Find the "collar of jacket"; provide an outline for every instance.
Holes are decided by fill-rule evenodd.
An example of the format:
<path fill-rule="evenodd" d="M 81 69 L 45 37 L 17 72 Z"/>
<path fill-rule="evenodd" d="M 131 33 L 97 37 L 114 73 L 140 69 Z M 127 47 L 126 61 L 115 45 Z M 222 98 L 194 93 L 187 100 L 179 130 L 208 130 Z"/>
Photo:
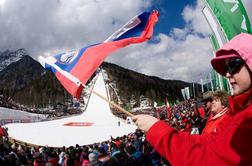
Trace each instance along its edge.
<path fill-rule="evenodd" d="M 250 88 L 250 89 L 243 93 L 239 95 L 235 96 L 230 96 L 229 99 L 229 103 L 231 110 L 232 113 L 235 113 L 245 109 L 246 108 L 250 105 L 252 104 L 252 88 Z"/>
<path fill-rule="evenodd" d="M 226 106 L 224 109 L 212 117 L 211 120 L 213 120 L 217 119 L 223 115 L 228 111 L 228 109 Z"/>

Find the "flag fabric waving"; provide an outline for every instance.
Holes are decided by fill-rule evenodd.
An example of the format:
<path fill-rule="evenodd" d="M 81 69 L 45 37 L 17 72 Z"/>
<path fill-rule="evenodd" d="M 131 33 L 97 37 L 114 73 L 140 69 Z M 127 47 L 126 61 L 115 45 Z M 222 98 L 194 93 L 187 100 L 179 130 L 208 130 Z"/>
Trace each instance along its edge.
<path fill-rule="evenodd" d="M 51 56 L 45 58 L 41 56 L 39 57 L 39 61 L 43 67 L 50 70 L 55 74 L 57 78 L 68 92 L 73 96 L 79 99 L 84 85 L 95 71 L 101 64 L 109 54 L 117 50 L 130 44 L 138 43 L 143 42 L 151 38 L 153 33 L 154 26 L 158 19 L 159 13 L 155 9 L 152 13 L 145 12 L 137 16 L 136 16 L 127 23 L 121 28 L 113 34 L 106 40 L 104 42 L 81 48 L 80 50 L 76 51 L 71 51 L 52 56 Z"/>
<path fill-rule="evenodd" d="M 170 119 L 172 112 L 170 111 L 172 111 L 168 100 L 169 99 L 165 98 L 165 102 L 167 114 L 167 119 Z"/>

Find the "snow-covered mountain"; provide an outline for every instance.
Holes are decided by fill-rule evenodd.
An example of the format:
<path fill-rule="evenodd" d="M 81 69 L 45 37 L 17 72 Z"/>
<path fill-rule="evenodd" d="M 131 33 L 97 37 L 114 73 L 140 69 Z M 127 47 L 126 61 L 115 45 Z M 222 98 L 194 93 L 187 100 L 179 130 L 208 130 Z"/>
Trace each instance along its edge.
<path fill-rule="evenodd" d="M 1 71 L 5 68 L 12 63 L 16 62 L 22 58 L 23 56 L 28 55 L 28 54 L 24 48 L 20 49 L 17 49 L 19 50 L 13 51 L 7 50 L 1 53 L 0 54 L 0 71 Z"/>

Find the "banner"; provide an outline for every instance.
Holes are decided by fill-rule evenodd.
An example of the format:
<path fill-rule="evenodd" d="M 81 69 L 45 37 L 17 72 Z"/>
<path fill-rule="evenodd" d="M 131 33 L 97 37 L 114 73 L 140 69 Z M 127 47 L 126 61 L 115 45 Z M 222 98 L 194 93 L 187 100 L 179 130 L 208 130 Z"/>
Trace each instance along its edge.
<path fill-rule="evenodd" d="M 219 25 L 218 20 L 217 22 L 216 18 L 212 12 L 209 8 L 208 6 L 205 6 L 202 11 L 202 12 L 206 19 L 214 35 L 214 37 L 217 42 L 220 48 L 221 47 L 227 42 L 227 40 L 225 34 L 222 29 Z"/>
<path fill-rule="evenodd" d="M 189 87 L 185 87 L 184 90 L 185 88 L 185 96 L 187 100 L 190 99 L 190 92 Z"/>
<path fill-rule="evenodd" d="M 206 5 L 203 9 L 202 11 L 213 33 L 213 34 L 210 38 L 214 51 L 218 50 L 221 47 L 229 40 L 231 40 L 233 37 L 242 32 L 248 33 L 252 33 L 250 22 L 245 9 L 241 1 L 242 0 L 203 0 Z M 230 90 L 229 84 L 227 84 L 227 80 L 220 75 L 218 73 L 218 89 L 227 90 L 231 91 Z"/>
<path fill-rule="evenodd" d="M 50 70 L 55 74 L 57 78 L 67 91 L 73 96 L 79 99 L 81 95 L 83 87 L 91 76 L 95 71 L 101 64 L 109 54 L 117 50 L 130 44 L 138 43 L 143 42 L 151 38 L 153 33 L 154 26 L 158 19 L 159 14 L 156 10 L 151 13 L 145 12 L 137 16 L 132 19 L 121 28 L 109 37 L 108 39 L 101 43 L 96 44 L 86 47 L 84 47 L 77 51 L 71 51 L 52 56 L 45 58 L 40 56 L 39 61 L 43 67 Z"/>
<path fill-rule="evenodd" d="M 233 37 L 242 32 L 248 33 L 252 33 L 250 22 L 245 9 L 241 1 L 242 0 L 205 0 L 206 4 L 207 4 L 218 21 L 224 32 L 228 40 L 231 40 Z"/>
<path fill-rule="evenodd" d="M 213 85 L 214 89 L 212 90 L 216 90 L 220 88 L 217 87 L 219 87 L 218 76 L 215 70 L 212 69 L 211 73 L 211 77 L 213 81 Z"/>
<path fill-rule="evenodd" d="M 213 33 L 210 37 L 210 39 L 212 46 L 215 51 L 219 49 L 220 47 L 216 38 L 214 34 Z"/>
<path fill-rule="evenodd" d="M 182 97 L 183 95 L 184 100 L 186 100 L 185 89 L 181 89 Z"/>
<path fill-rule="evenodd" d="M 94 125 L 94 123 L 92 122 L 69 122 L 63 125 L 66 126 L 76 126 L 81 127 L 79 126 L 85 127 Z"/>

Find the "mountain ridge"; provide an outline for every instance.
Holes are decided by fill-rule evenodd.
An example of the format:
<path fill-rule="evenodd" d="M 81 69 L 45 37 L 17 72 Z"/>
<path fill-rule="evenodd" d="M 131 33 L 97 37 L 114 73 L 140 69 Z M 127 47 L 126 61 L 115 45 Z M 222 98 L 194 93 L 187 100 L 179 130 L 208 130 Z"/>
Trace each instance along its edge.
<path fill-rule="evenodd" d="M 17 61 L 21 59 L 23 56 L 28 55 L 27 51 L 23 48 L 17 50 L 16 51 L 12 51 L 8 50 L 8 49 L 3 52 L 0 53 L 0 71 L 4 69 L 6 67 L 12 63 Z"/>
<path fill-rule="evenodd" d="M 0 93 L 12 97 L 17 102 L 21 104 L 40 107 L 50 105 L 54 105 L 58 103 L 65 103 L 72 98 L 65 90 L 56 78 L 50 71 L 46 71 L 40 64 L 28 55 L 24 55 L 17 61 L 12 63 L 3 69 L 0 73 Z M 105 61 L 100 67 L 105 70 L 108 76 L 106 83 L 109 85 L 110 99 L 116 103 L 123 105 L 125 107 L 136 107 L 140 106 L 143 100 L 147 101 L 149 105 L 153 105 L 154 102 L 162 103 L 166 97 L 168 100 L 174 102 L 178 100 L 183 100 L 181 89 L 193 84 L 178 80 L 165 80 L 158 77 L 145 75 L 119 66 Z"/>

